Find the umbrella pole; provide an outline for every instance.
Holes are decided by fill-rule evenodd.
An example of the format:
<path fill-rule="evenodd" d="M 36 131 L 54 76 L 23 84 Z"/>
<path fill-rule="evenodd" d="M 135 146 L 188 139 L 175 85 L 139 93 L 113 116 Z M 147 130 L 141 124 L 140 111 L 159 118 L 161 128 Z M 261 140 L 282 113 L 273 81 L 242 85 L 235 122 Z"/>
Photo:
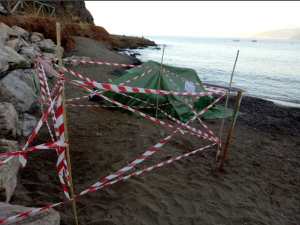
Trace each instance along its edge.
<path fill-rule="evenodd" d="M 163 47 L 163 52 L 161 62 L 161 67 L 159 73 L 159 77 L 158 90 L 160 90 L 160 85 L 161 75 L 162 65 L 164 53 L 165 45 Z M 157 105 L 156 110 L 156 120 L 157 118 L 158 108 L 159 94 L 157 96 L 157 103 L 156 107 Z"/>
<path fill-rule="evenodd" d="M 232 83 L 233 76 L 239 53 L 239 51 L 238 49 L 236 59 L 234 65 L 231 77 L 229 88 L 229 92 L 227 93 L 227 97 L 226 99 L 224 112 L 223 117 L 220 133 L 219 138 L 220 142 L 222 137 L 222 132 L 224 124 L 226 112 L 228 100 L 231 87 Z M 219 143 L 216 154 L 215 162 L 217 162 L 219 153 L 221 149 L 221 143 Z"/>

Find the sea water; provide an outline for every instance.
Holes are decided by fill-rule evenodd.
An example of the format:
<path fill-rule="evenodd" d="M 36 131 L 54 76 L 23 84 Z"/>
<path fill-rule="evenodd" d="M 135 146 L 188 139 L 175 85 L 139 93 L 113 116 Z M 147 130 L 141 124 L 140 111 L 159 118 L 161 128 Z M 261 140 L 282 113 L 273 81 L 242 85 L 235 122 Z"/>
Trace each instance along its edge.
<path fill-rule="evenodd" d="M 228 88 L 238 50 L 239 53 L 233 77 L 232 86 L 232 90 L 242 90 L 244 95 L 248 95 L 265 99 L 272 100 L 276 103 L 280 103 L 292 106 L 300 107 L 300 40 L 264 39 L 257 39 L 257 42 L 252 42 L 252 39 L 242 38 L 237 41 L 233 41 L 233 38 L 216 38 L 182 37 L 150 36 L 144 36 L 144 38 L 154 41 L 160 49 L 153 47 L 135 50 L 130 52 L 138 53 L 142 54 L 135 56 L 143 62 L 150 60 L 161 62 L 163 51 L 163 45 L 166 45 L 163 57 L 163 63 L 174 66 L 191 68 L 196 70 L 202 82 L 208 85 L 224 87 Z"/>

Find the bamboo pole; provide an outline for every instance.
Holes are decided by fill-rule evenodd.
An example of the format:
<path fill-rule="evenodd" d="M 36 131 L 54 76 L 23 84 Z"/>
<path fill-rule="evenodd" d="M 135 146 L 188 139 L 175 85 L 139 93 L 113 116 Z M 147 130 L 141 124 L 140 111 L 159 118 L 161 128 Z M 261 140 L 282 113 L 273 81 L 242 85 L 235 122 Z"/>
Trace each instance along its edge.
<path fill-rule="evenodd" d="M 157 98 L 156 113 L 156 118 L 157 120 L 158 107 L 159 95 L 158 93 Z M 158 90 L 160 90 L 160 86 L 161 74 L 161 68 L 159 71 L 159 77 Z M 161 67 L 162 69 L 163 55 L 164 57 L 165 44 L 163 47 L 163 52 L 161 62 Z"/>
<path fill-rule="evenodd" d="M 219 138 L 220 142 L 222 137 L 222 132 L 224 124 L 226 112 L 228 100 L 230 92 L 227 93 L 227 97 L 226 99 L 224 112 L 221 128 Z M 229 87 L 229 91 L 231 88 L 233 76 L 235 69 L 239 53 L 239 49 L 237 52 L 236 58 L 233 69 L 230 82 Z M 219 155 L 220 143 L 219 143 L 216 154 L 215 161 L 216 162 L 217 162 L 218 156 Z"/>
<path fill-rule="evenodd" d="M 235 104 L 233 114 L 231 120 L 230 127 L 228 133 L 226 142 L 223 155 L 222 158 L 221 164 L 220 168 L 223 169 L 224 167 L 227 154 L 230 141 L 232 133 L 233 126 L 235 122 L 236 116 L 237 110 L 238 112 L 239 102 L 240 100 L 242 95 L 242 91 L 238 91 L 238 93 Z"/>
<path fill-rule="evenodd" d="M 60 33 L 60 23 L 57 22 L 56 24 L 57 36 L 57 48 L 59 64 L 59 71 L 62 72 L 62 56 L 60 50 L 61 46 Z M 63 111 L 64 127 L 65 141 L 68 142 L 67 121 L 66 118 L 65 95 L 65 88 L 63 88 L 62 91 L 62 99 Z M 66 156 L 68 165 L 69 179 L 70 183 L 71 199 L 74 195 L 72 179 L 71 166 L 69 150 L 69 146 L 67 146 L 66 149 Z M 76 225 L 78 225 L 78 220 L 76 211 L 75 198 L 72 202 L 75 219 Z"/>

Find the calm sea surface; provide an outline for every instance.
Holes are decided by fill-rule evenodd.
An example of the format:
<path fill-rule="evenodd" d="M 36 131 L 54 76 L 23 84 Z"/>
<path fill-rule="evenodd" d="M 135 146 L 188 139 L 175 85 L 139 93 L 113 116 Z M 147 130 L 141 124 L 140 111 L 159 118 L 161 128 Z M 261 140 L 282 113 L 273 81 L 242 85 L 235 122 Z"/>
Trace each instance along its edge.
<path fill-rule="evenodd" d="M 161 62 L 163 49 L 163 45 L 166 45 L 164 53 L 163 62 L 165 64 L 181 67 L 186 67 L 195 69 L 204 84 L 226 87 L 228 88 L 237 52 L 239 49 L 239 54 L 233 79 L 232 90 L 242 90 L 244 95 L 248 95 L 271 100 L 284 104 L 300 107 L 300 40 L 287 40 L 257 39 L 257 42 L 252 42 L 252 39 L 241 38 L 239 42 L 235 42 L 232 38 L 208 38 L 186 37 L 144 36 L 146 38 L 155 41 L 161 49 L 157 50 L 152 47 L 132 51 L 140 54 L 139 59 L 144 62 L 151 60 Z"/>

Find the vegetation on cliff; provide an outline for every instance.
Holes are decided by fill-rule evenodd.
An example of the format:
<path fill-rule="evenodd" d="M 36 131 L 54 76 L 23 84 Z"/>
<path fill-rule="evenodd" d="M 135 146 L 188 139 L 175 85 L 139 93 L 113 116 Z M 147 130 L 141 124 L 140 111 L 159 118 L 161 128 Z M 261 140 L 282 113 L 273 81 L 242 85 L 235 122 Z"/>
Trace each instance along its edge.
<path fill-rule="evenodd" d="M 43 14 L 39 14 L 39 16 L 35 16 L 27 7 L 24 7 L 24 12 L 18 11 L 11 15 L 0 15 L 0 22 L 3 22 L 9 26 L 18 26 L 28 31 L 31 36 L 31 32 L 39 32 L 43 34 L 45 38 L 49 38 L 56 43 L 56 22 L 61 22 L 61 37 L 62 45 L 66 50 L 70 50 L 74 48 L 74 42 L 71 36 L 89 37 L 91 39 L 104 42 L 110 45 L 114 48 L 129 48 L 134 49 L 139 47 L 154 46 L 157 44 L 144 38 L 120 36 L 118 35 L 110 35 L 106 30 L 106 29 L 100 26 L 95 26 L 93 17 L 86 7 L 84 1 L 41 1 L 41 2 L 55 7 L 55 18 L 51 18 Z M 25 2 L 30 8 L 33 2 Z"/>

